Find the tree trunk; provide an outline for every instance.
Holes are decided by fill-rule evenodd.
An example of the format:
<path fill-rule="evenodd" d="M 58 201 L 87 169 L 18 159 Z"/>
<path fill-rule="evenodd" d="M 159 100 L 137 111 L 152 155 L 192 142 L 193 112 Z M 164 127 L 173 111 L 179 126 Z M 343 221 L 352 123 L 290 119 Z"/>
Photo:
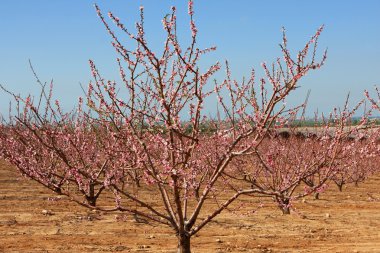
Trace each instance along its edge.
<path fill-rule="evenodd" d="M 198 187 L 194 189 L 194 195 L 197 201 L 199 201 L 200 197 L 199 191 L 199 187 Z"/>
<path fill-rule="evenodd" d="M 87 203 L 90 205 L 95 207 L 96 205 L 97 198 L 93 196 L 86 196 Z"/>
<path fill-rule="evenodd" d="M 140 180 L 140 178 L 137 172 L 135 171 L 133 171 L 133 177 L 135 184 L 136 187 L 139 188 L 141 187 Z"/>
<path fill-rule="evenodd" d="M 343 188 L 343 184 L 339 184 L 338 187 L 340 192 L 342 192 Z"/>
<path fill-rule="evenodd" d="M 316 200 L 319 200 L 319 192 L 316 192 L 314 196 L 315 201 Z"/>
<path fill-rule="evenodd" d="M 95 184 L 91 182 L 89 186 L 89 194 L 85 196 L 87 201 L 90 205 L 95 207 L 96 205 L 97 196 L 95 194 Z"/>
<path fill-rule="evenodd" d="M 289 203 L 290 205 L 289 199 L 285 198 L 286 199 L 281 199 L 277 198 L 278 205 L 281 210 L 283 214 L 290 214 L 290 207 Z"/>
<path fill-rule="evenodd" d="M 139 188 L 141 187 L 140 180 L 139 178 L 136 178 L 134 179 L 135 185 L 138 189 Z"/>
<path fill-rule="evenodd" d="M 191 253 L 190 246 L 190 236 L 186 234 L 181 234 L 183 235 L 178 235 L 178 253 Z"/>
<path fill-rule="evenodd" d="M 282 206 L 284 207 L 281 207 L 282 212 L 285 216 L 286 215 L 290 214 L 290 208 L 287 206 Z"/>

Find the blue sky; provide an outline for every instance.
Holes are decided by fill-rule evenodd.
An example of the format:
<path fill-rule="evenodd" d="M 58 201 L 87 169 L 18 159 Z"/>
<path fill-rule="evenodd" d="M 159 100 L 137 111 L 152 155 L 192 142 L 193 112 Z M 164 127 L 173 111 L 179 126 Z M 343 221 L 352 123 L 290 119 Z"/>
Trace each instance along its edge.
<path fill-rule="evenodd" d="M 308 110 L 310 114 L 315 110 L 329 112 L 333 107 L 342 105 L 346 95 L 350 90 L 353 103 L 363 98 L 363 89 L 373 90 L 373 85 L 380 84 L 380 1 L 329 0 L 309 1 L 290 0 L 286 1 L 213 0 L 203 1 L 197 0 L 195 4 L 195 19 L 198 25 L 200 47 L 217 46 L 218 50 L 210 55 L 204 64 L 220 61 L 229 60 L 234 76 L 238 79 L 248 75 L 252 66 L 261 74 L 260 63 L 264 61 L 271 62 L 280 55 L 281 27 L 286 27 L 290 47 L 294 50 L 301 48 L 308 39 L 322 23 L 326 25 L 320 39 L 320 54 L 328 46 L 328 59 L 324 68 L 311 73 L 302 80 L 301 86 L 289 100 L 290 105 L 303 101 L 308 89 L 312 89 Z M 82 94 L 79 83 L 86 85 L 92 79 L 87 60 L 92 59 L 107 79 L 119 79 L 115 60 L 116 56 L 110 43 L 110 39 L 97 16 L 93 6 L 94 1 L 82 0 L 2 0 L 0 6 L 0 83 L 12 90 L 20 94 L 37 93 L 38 89 L 28 63 L 30 58 L 41 80 L 47 81 L 54 79 L 56 96 L 61 100 L 65 108 L 71 108 Z M 178 10 L 179 27 L 182 31 L 183 41 L 187 41 L 188 30 L 187 1 L 158 0 L 117 0 L 111 1 L 95 1 L 104 12 L 111 11 L 131 28 L 138 19 L 139 5 L 145 5 L 146 30 L 150 44 L 159 47 L 163 42 L 161 19 L 170 10 L 170 6 L 175 5 Z M 0 92 L 0 112 L 7 112 L 10 96 Z M 223 71 L 216 77 L 221 78 Z"/>

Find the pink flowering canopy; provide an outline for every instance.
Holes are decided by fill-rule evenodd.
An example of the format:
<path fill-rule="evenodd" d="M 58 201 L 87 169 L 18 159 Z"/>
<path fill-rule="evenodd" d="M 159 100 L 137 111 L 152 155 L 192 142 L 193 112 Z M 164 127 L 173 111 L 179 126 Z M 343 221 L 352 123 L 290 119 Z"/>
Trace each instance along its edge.
<path fill-rule="evenodd" d="M 257 82 L 254 69 L 248 78 L 240 82 L 234 80 L 228 62 L 223 66 L 218 61 L 203 71 L 198 62 L 209 53 L 215 51 L 215 47 L 203 49 L 197 47 L 197 27 L 194 17 L 193 2 L 188 0 L 188 11 L 191 43 L 185 46 L 180 44 L 177 35 L 177 16 L 175 7 L 161 20 L 166 35 L 161 53 L 153 51 L 146 37 L 144 27 L 144 8 L 140 7 L 140 19 L 133 34 L 114 13 L 107 13 L 114 26 L 107 21 L 99 7 L 95 5 L 97 13 L 112 41 L 112 45 L 118 55 L 116 62 L 122 83 L 104 78 L 93 60 L 89 60 L 92 79 L 84 96 L 79 99 L 77 108 L 71 112 L 62 112 L 59 102 L 52 99 L 52 84 L 49 89 L 37 79 L 41 86 L 41 96 L 37 98 L 19 96 L 12 93 L 17 104 L 17 113 L 1 125 L 1 156 L 11 162 L 26 176 L 86 207 L 107 212 L 120 211 L 139 216 L 172 228 L 178 238 L 179 252 L 190 252 L 190 238 L 194 235 L 242 195 L 266 195 L 274 198 L 284 213 L 288 212 L 293 200 L 324 189 L 329 180 L 335 180 L 359 167 L 373 168 L 374 164 L 367 163 L 367 158 L 374 155 L 378 146 L 355 141 L 347 141 L 347 137 L 353 135 L 355 140 L 367 122 L 365 116 L 358 126 L 347 129 L 350 120 L 361 104 L 351 111 L 346 107 L 339 113 L 336 109 L 326 121 L 313 132 L 301 132 L 302 138 L 296 135 L 292 123 L 305 104 L 292 108 L 286 107 L 286 98 L 299 85 L 299 80 L 309 72 L 320 68 L 326 60 L 326 50 L 317 60 L 317 45 L 319 37 L 324 27 L 320 27 L 300 51 L 293 57 L 289 51 L 285 29 L 280 47 L 282 55 L 270 67 L 265 63 L 261 64 L 266 75 Z M 217 97 L 218 115 L 206 116 L 204 108 L 205 100 Z M 113 30 L 118 28 L 135 45 L 126 47 Z M 224 80 L 212 80 L 221 67 L 227 71 Z M 360 175 L 356 174 L 346 179 L 352 181 L 367 177 L 368 169 Z M 287 138 L 281 137 L 281 131 L 286 127 L 293 133 Z M 351 158 L 359 153 L 361 159 L 353 164 Z M 211 210 L 205 211 L 204 206 L 215 204 Z M 113 203 L 107 201 L 108 196 L 113 196 Z M 301 183 L 305 189 L 299 191 Z"/>

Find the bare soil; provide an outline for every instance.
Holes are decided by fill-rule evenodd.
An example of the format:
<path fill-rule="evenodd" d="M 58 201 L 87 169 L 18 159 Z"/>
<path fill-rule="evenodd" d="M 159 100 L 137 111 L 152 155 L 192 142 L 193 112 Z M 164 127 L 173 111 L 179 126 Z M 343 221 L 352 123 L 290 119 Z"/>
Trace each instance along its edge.
<path fill-rule="evenodd" d="M 349 185 L 341 192 L 333 185 L 315 201 L 312 196 L 295 203 L 296 211 L 289 215 L 282 215 L 272 201 L 255 201 L 256 205 L 243 205 L 235 212 L 224 211 L 218 218 L 203 229 L 196 237 L 192 238 L 192 252 L 343 252 L 380 252 L 380 176 L 369 179 L 357 187 Z M 177 241 L 171 230 L 153 223 L 142 221 L 137 222 L 132 216 L 118 213 L 102 213 L 89 210 L 56 195 L 35 182 L 22 178 L 16 169 L 0 161 L 0 252 L 176 252 Z M 253 210 L 257 210 L 257 203 L 264 203 L 263 207 L 248 215 Z"/>

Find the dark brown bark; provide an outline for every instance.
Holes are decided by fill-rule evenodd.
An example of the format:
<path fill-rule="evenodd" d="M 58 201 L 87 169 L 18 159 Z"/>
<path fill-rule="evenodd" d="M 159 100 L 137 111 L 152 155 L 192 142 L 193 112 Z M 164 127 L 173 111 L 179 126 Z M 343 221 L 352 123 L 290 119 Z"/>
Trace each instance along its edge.
<path fill-rule="evenodd" d="M 190 235 L 186 234 L 181 234 L 183 235 L 178 235 L 178 253 L 191 253 L 190 242 Z"/>
<path fill-rule="evenodd" d="M 89 188 L 89 195 L 87 195 L 85 196 L 87 201 L 90 205 L 95 207 L 96 205 L 96 201 L 98 196 L 96 196 L 95 191 L 95 185 L 92 183 L 90 183 Z"/>

